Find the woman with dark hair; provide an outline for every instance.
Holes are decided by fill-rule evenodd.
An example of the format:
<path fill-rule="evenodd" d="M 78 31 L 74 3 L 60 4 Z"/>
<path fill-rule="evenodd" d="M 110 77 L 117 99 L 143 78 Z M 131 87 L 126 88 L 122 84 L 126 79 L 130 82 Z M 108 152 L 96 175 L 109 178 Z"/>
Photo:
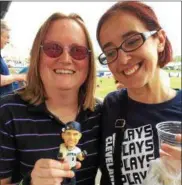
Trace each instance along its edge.
<path fill-rule="evenodd" d="M 99 57 L 100 64 L 108 65 L 116 80 L 123 84 L 126 90 L 118 91 L 110 93 L 104 100 L 104 105 L 102 121 L 102 139 L 101 156 L 105 156 L 101 160 L 101 168 L 102 174 L 101 185 L 119 184 L 126 185 L 141 185 L 146 177 L 150 161 L 159 157 L 159 150 L 158 137 L 156 128 L 156 124 L 163 121 L 182 121 L 181 106 L 181 99 L 182 91 L 176 91 L 165 85 L 161 79 L 159 70 L 172 60 L 172 48 L 164 30 L 162 29 L 154 12 L 150 7 L 143 3 L 136 1 L 123 1 L 115 4 L 108 10 L 104 14 L 99 21 L 97 29 L 97 38 L 103 52 Z M 162 145 L 163 152 L 160 155 L 167 155 L 175 157 L 174 153 L 179 153 L 180 151 L 168 145 Z"/>

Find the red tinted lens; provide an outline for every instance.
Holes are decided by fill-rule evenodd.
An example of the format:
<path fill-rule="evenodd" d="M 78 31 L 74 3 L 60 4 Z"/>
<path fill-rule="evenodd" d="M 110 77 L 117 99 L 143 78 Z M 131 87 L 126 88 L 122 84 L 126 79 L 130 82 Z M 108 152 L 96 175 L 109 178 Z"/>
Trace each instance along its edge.
<path fill-rule="evenodd" d="M 43 50 L 45 54 L 49 57 L 53 58 L 57 58 L 58 57 L 62 54 L 63 50 L 62 46 L 56 43 L 45 43 L 43 46 Z"/>
<path fill-rule="evenodd" d="M 77 60 L 81 60 L 85 59 L 88 55 L 88 49 L 86 47 L 82 46 L 71 46 L 70 51 L 70 53 L 71 57 Z"/>

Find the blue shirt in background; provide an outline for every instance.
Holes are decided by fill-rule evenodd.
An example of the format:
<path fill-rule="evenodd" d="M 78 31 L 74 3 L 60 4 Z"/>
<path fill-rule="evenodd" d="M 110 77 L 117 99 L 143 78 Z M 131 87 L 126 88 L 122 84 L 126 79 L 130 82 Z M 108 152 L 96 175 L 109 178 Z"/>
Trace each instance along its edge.
<path fill-rule="evenodd" d="M 16 90 L 21 88 L 25 86 L 24 82 L 25 83 L 26 82 L 20 81 L 22 82 L 14 82 L 13 85 L 13 90 Z M 24 67 L 20 70 L 18 74 L 26 74 L 28 72 L 29 68 L 27 65 L 26 67 Z"/>
<path fill-rule="evenodd" d="M 0 54 L 0 74 L 3 75 L 9 75 L 10 74 L 9 71 L 8 67 L 4 60 L 1 56 Z M 12 92 L 13 91 L 13 87 L 12 84 L 8 84 L 10 85 L 0 86 L 0 96 L 6 95 Z M 1 83 L 1 78 L 0 81 Z"/>

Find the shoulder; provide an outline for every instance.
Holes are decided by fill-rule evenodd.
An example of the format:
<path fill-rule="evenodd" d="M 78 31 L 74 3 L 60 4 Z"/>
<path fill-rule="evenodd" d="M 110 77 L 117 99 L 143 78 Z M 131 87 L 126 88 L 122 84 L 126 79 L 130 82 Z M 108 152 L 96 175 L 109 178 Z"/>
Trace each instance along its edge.
<path fill-rule="evenodd" d="M 173 100 L 172 103 L 177 103 L 181 105 L 182 99 L 182 90 L 176 89 L 177 92 L 176 95 Z"/>
<path fill-rule="evenodd" d="M 78 147 L 76 147 L 75 150 L 75 152 L 80 153 L 81 153 L 81 149 Z"/>
<path fill-rule="evenodd" d="M 110 93 L 105 97 L 104 102 L 103 101 L 104 106 L 108 104 L 110 105 L 113 104 L 119 104 L 120 101 L 123 101 L 127 99 L 128 98 L 127 91 L 126 89 L 124 89 L 120 90 L 114 91 Z"/>
<path fill-rule="evenodd" d="M 66 148 L 64 143 L 61 143 L 60 146 L 60 148 Z"/>
<path fill-rule="evenodd" d="M 182 90 L 180 89 L 174 89 L 176 92 L 176 96 L 167 102 L 168 104 L 166 105 L 177 104 L 175 105 L 180 104 L 181 106 L 182 98 Z"/>
<path fill-rule="evenodd" d="M 19 103 L 26 104 L 26 102 L 22 99 L 21 99 L 20 95 L 16 94 L 11 94 L 1 97 L 0 101 L 0 105 L 9 104 L 15 103 Z"/>
<path fill-rule="evenodd" d="M 0 64 L 2 67 L 5 62 L 3 58 L 3 57 L 0 56 Z"/>
<path fill-rule="evenodd" d="M 103 100 L 99 98 L 95 98 L 95 103 L 94 112 L 100 112 L 102 108 L 103 102 Z"/>
<path fill-rule="evenodd" d="M 182 97 L 179 95 L 182 95 L 182 90 L 180 89 L 181 90 L 177 89 L 176 92 L 177 90 L 177 96 L 178 96 Z"/>
<path fill-rule="evenodd" d="M 6 96 L 5 96 L 0 99 L 0 110 L 7 109 L 5 110 L 10 109 L 17 109 L 17 107 L 26 107 L 28 103 L 26 102 L 22 99 L 21 98 L 18 94 L 11 94 Z"/>

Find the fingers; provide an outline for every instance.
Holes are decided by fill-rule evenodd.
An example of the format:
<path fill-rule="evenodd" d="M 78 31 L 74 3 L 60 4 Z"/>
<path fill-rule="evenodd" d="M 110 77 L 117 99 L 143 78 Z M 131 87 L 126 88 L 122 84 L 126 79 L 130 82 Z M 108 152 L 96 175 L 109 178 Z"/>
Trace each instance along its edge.
<path fill-rule="evenodd" d="M 177 134 L 176 137 L 176 141 L 181 142 L 182 142 L 182 139 L 181 134 Z"/>
<path fill-rule="evenodd" d="M 49 159 L 41 159 L 37 161 L 35 165 L 35 169 L 36 167 L 47 168 L 53 168 L 63 170 L 69 170 L 70 168 L 68 163 L 64 162 L 61 163 L 61 162 L 55 160 Z"/>
<path fill-rule="evenodd" d="M 173 159 L 177 160 L 181 160 L 181 149 L 182 148 L 173 146 L 163 143 L 161 146 L 160 155 L 161 157 L 166 156 L 170 157 L 168 158 L 175 160 Z M 176 137 L 176 141 L 178 142 L 182 142 L 182 139 L 181 134 L 177 134 Z"/>
<path fill-rule="evenodd" d="M 44 184 L 44 185 L 48 184 L 52 184 L 56 185 L 63 181 L 63 178 L 70 178 L 74 177 L 75 173 L 71 170 L 70 169 L 69 164 L 66 162 L 62 162 L 50 159 L 41 159 L 37 161 L 31 174 L 32 182 L 33 185 L 40 185 Z M 78 167 L 80 166 L 78 163 Z"/>
<path fill-rule="evenodd" d="M 72 178 L 74 176 L 74 172 L 70 170 L 67 171 L 58 169 L 53 169 L 47 168 L 49 169 L 40 170 L 39 174 L 33 174 L 37 171 L 35 169 L 32 173 L 32 175 L 36 175 L 37 177 L 46 178 L 56 178 L 65 177 Z"/>
<path fill-rule="evenodd" d="M 80 162 L 76 162 L 76 169 L 82 168 L 81 167 L 81 163 Z"/>
<path fill-rule="evenodd" d="M 45 179 L 38 178 L 34 179 L 34 181 L 32 181 L 31 185 L 60 185 L 63 180 L 63 178 L 50 178 L 52 179 L 49 178 Z"/>
<path fill-rule="evenodd" d="M 170 155 L 162 150 L 160 148 L 160 157 L 162 157 L 166 156 L 170 157 Z"/>
<path fill-rule="evenodd" d="M 181 160 L 181 148 L 172 146 L 167 144 L 162 144 L 161 147 L 162 151 L 160 151 L 160 154 L 163 156 L 169 156 L 169 157 L 174 159 L 177 160 Z"/>

